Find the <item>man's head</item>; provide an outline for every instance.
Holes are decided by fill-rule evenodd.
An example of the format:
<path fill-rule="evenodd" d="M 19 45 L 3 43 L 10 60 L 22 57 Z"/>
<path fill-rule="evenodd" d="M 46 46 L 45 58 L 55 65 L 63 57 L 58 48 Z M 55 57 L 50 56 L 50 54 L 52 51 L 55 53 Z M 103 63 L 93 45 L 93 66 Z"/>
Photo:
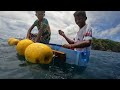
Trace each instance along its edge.
<path fill-rule="evenodd" d="M 36 13 L 36 15 L 39 20 L 43 19 L 43 18 L 45 15 L 45 11 L 35 11 Z"/>
<path fill-rule="evenodd" d="M 84 11 L 76 11 L 74 14 L 76 24 L 80 27 L 83 27 L 84 26 L 87 19 L 86 12 Z"/>

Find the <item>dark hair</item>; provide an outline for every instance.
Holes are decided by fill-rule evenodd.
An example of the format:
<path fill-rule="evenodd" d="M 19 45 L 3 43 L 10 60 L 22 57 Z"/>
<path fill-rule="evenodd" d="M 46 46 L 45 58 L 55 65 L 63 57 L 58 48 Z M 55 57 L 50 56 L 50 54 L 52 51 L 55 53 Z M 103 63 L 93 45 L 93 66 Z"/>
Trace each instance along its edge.
<path fill-rule="evenodd" d="M 74 14 L 74 16 L 81 16 L 87 19 L 86 12 L 84 11 L 76 11 Z"/>
<path fill-rule="evenodd" d="M 35 13 L 38 13 L 39 11 L 35 11 Z M 45 14 L 45 11 L 40 11 L 42 12 Z"/>

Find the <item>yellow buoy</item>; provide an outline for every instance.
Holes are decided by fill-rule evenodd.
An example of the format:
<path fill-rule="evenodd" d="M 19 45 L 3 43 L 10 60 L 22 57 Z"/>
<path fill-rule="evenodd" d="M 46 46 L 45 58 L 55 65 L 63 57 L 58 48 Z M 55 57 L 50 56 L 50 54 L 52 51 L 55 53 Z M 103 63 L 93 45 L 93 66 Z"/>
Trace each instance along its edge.
<path fill-rule="evenodd" d="M 16 38 L 10 38 L 9 37 L 8 42 L 11 42 L 9 41 Z"/>
<path fill-rule="evenodd" d="M 20 40 L 19 40 L 15 38 L 9 38 L 8 41 L 8 43 L 10 46 L 17 45 Z"/>
<path fill-rule="evenodd" d="M 11 41 L 15 39 L 16 38 L 9 38 L 8 41 L 8 45 L 12 46 L 10 45 L 12 45 L 11 42 Z"/>
<path fill-rule="evenodd" d="M 19 42 L 16 47 L 16 51 L 17 51 L 19 55 L 23 55 L 24 57 L 25 50 L 30 44 L 34 43 L 34 42 L 28 39 L 26 39 L 19 41 Z"/>
<path fill-rule="evenodd" d="M 16 39 L 14 39 L 10 41 L 10 45 L 17 45 L 18 44 L 20 40 Z"/>
<path fill-rule="evenodd" d="M 35 63 L 45 64 L 49 64 L 52 60 L 53 56 L 53 52 L 51 48 L 48 46 L 44 44 L 38 43 L 34 43 L 30 45 L 26 48 L 25 53 L 25 57 L 28 62 Z"/>

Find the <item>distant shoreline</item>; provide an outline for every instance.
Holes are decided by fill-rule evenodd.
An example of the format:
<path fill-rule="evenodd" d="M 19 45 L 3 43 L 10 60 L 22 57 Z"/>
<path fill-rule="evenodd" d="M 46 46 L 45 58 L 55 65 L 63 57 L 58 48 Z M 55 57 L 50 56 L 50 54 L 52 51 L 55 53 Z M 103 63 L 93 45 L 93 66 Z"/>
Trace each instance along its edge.
<path fill-rule="evenodd" d="M 103 51 L 116 52 L 120 52 L 120 42 L 113 41 L 108 39 L 101 39 L 93 38 L 92 43 L 92 50 L 98 50 Z"/>

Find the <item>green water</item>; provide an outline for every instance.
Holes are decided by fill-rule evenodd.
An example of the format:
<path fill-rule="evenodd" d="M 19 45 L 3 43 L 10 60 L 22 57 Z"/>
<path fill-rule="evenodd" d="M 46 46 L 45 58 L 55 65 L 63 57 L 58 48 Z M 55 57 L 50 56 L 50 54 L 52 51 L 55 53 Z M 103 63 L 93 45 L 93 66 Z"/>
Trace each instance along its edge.
<path fill-rule="evenodd" d="M 99 51 L 91 50 L 91 53 L 90 60 L 87 67 L 86 68 L 78 67 L 66 64 L 62 64 L 62 65 L 57 64 L 57 65 L 53 63 L 49 65 L 43 66 L 45 65 L 33 64 L 27 63 L 24 58 L 19 56 L 16 51 L 15 46 L 9 46 L 7 43 L 7 39 L 4 39 L 0 38 L 0 79 L 120 79 L 120 53 L 110 52 L 103 51 Z"/>

